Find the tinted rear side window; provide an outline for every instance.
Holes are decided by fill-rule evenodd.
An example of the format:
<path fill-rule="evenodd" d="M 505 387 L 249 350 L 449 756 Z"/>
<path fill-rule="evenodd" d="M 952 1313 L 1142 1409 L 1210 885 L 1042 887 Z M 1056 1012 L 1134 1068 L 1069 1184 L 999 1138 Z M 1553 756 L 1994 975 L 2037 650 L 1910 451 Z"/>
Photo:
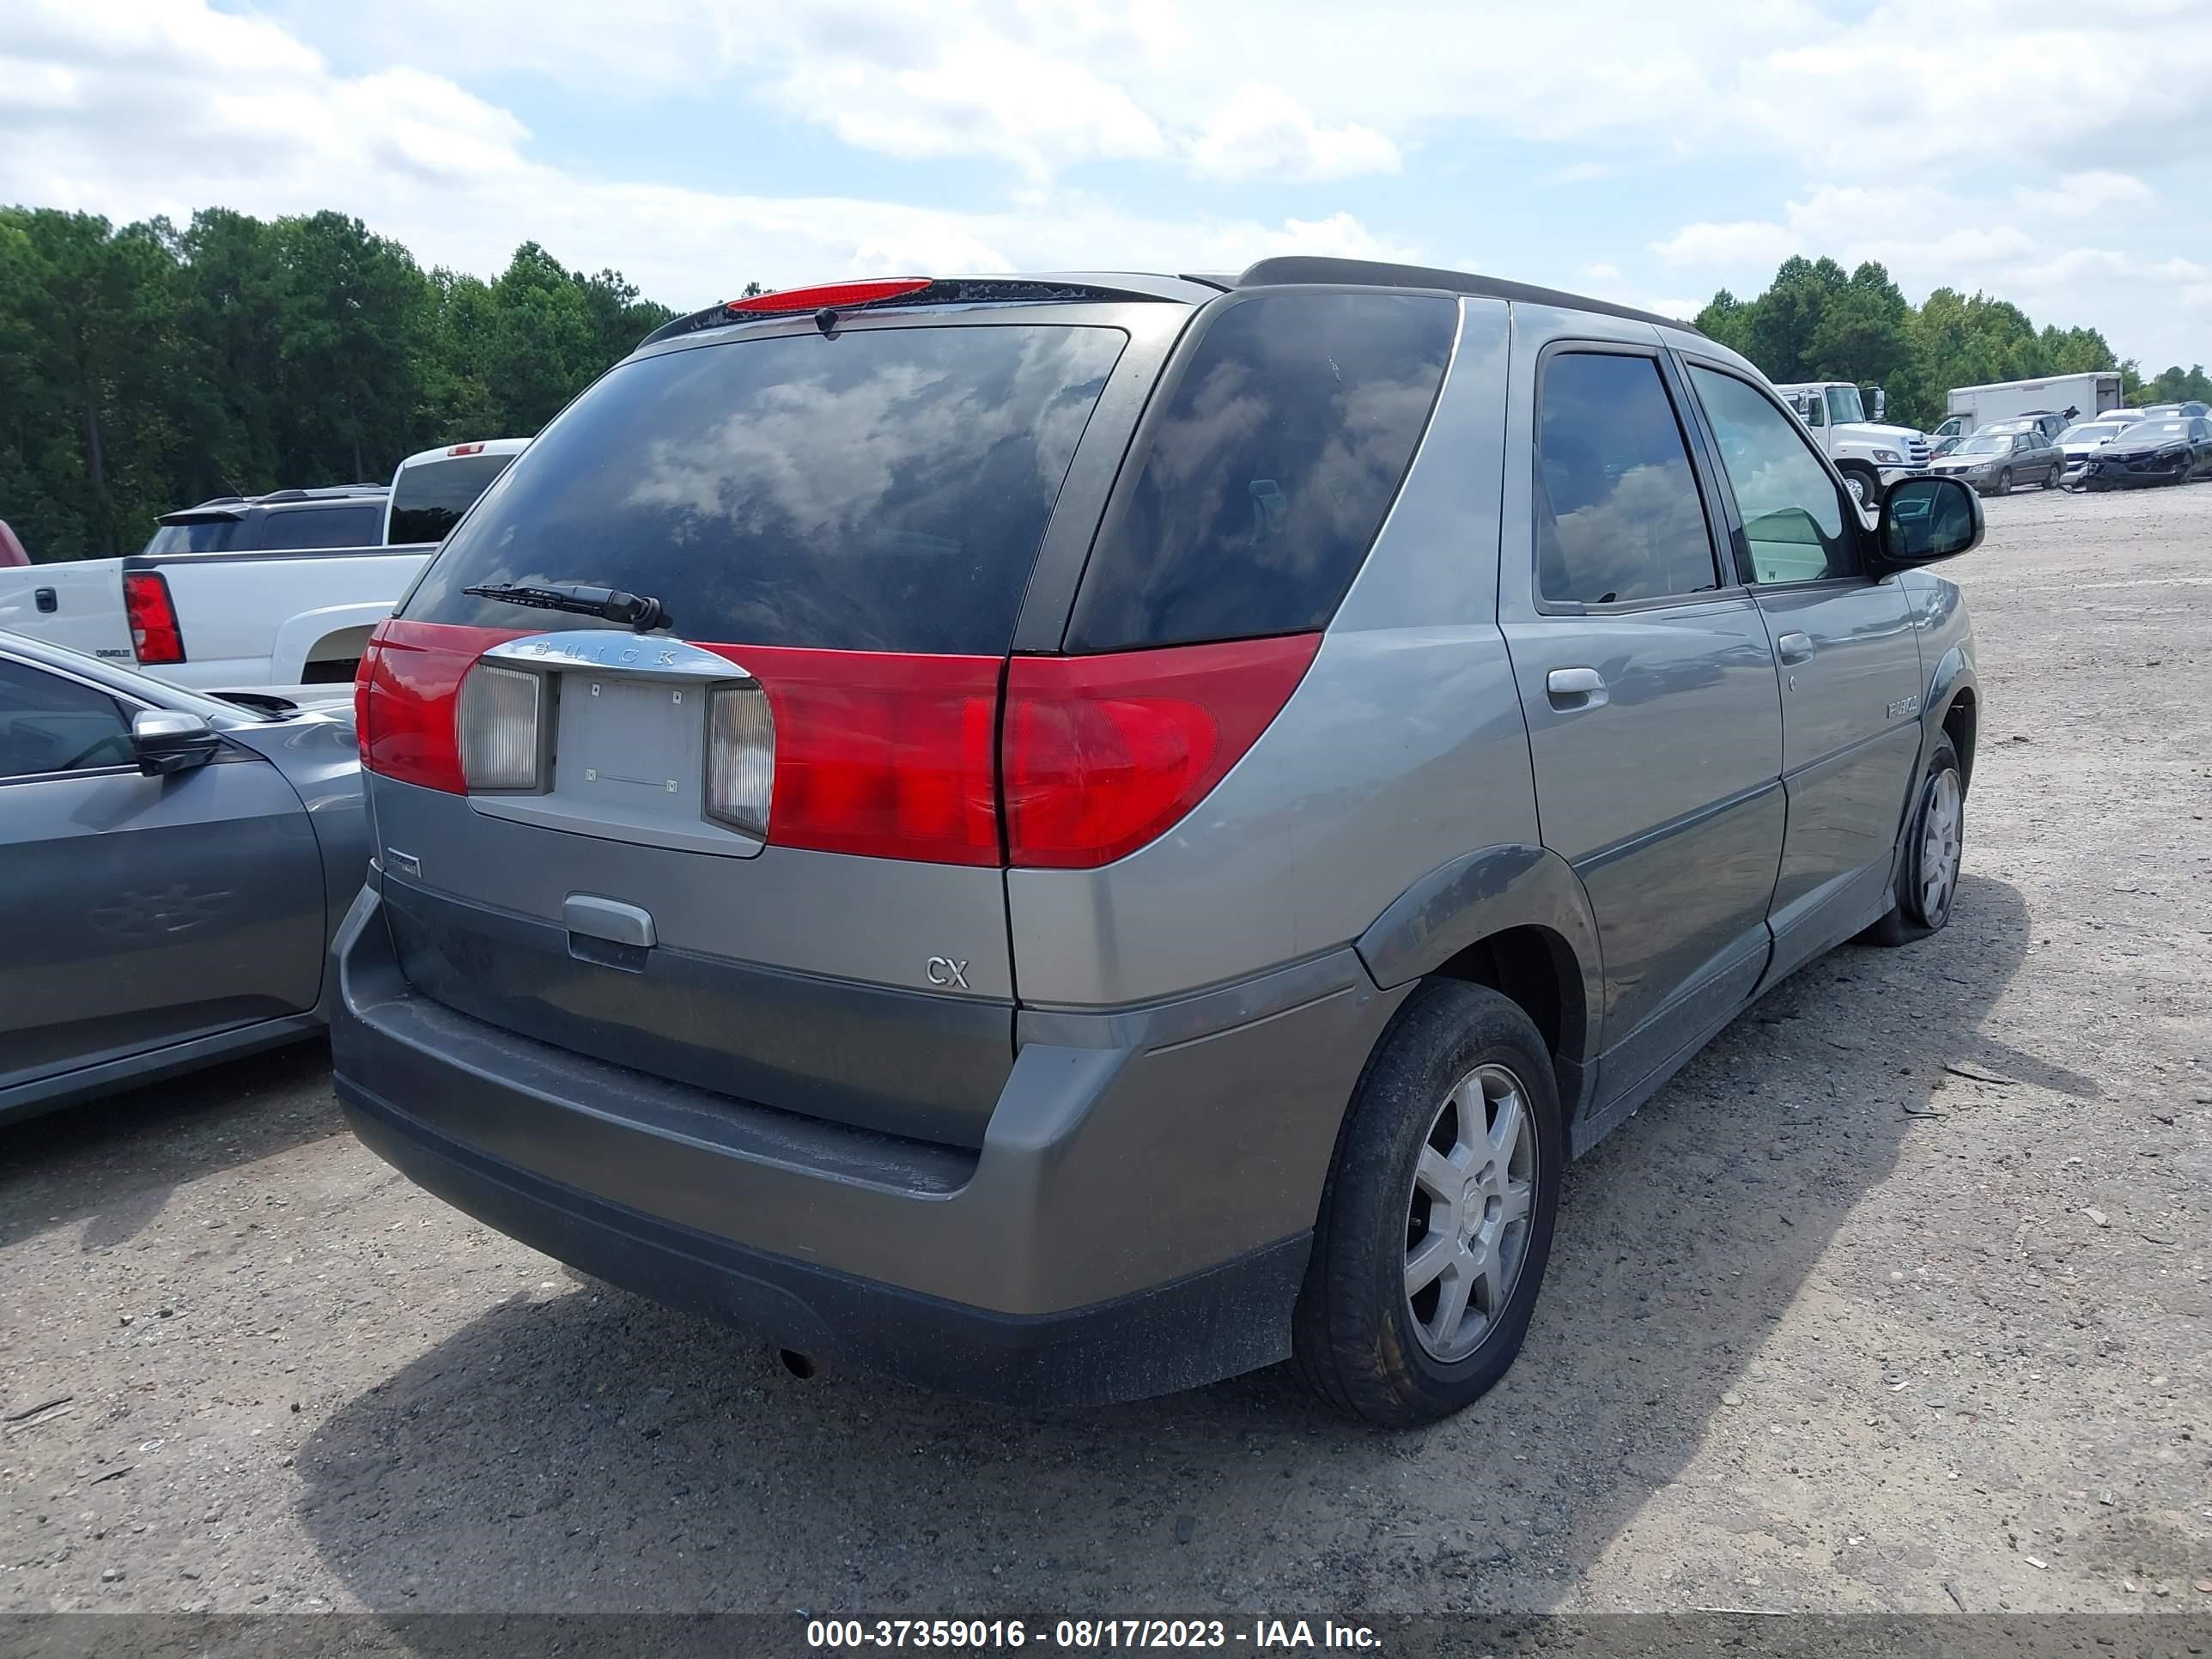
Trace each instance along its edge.
<path fill-rule="evenodd" d="M 268 512 L 263 521 L 258 547 L 266 550 L 374 546 L 380 542 L 382 505 L 380 501 L 359 506 L 297 508 Z"/>
<path fill-rule="evenodd" d="M 404 613 L 412 619 L 539 629 L 588 626 L 587 620 L 468 595 L 469 586 L 574 580 L 659 598 L 680 636 L 711 641 L 920 653 L 997 654 L 1007 650 L 1023 592 L 1074 448 L 1127 337 L 1110 328 L 1009 325 L 873 329 L 739 341 L 643 358 L 614 370 L 532 443 L 493 496 L 444 544 Z"/>
<path fill-rule="evenodd" d="M 512 453 L 442 459 L 403 468 L 395 480 L 388 542 L 395 545 L 443 541 L 460 518 L 515 459 Z"/>
<path fill-rule="evenodd" d="M 242 524 L 240 520 L 224 519 L 159 526 L 143 550 L 147 554 L 165 555 L 189 552 L 225 551 L 235 545 Z"/>
<path fill-rule="evenodd" d="M 1069 647 L 1086 652 L 1305 631 L 1325 626 L 1364 561 L 1402 479 L 1433 405 L 1455 335 L 1457 306 L 1442 296 L 1289 291 L 1221 304 L 1193 347 L 1158 417 L 1148 420 L 1139 469 L 1126 481 L 1094 550 L 1068 632 Z"/>

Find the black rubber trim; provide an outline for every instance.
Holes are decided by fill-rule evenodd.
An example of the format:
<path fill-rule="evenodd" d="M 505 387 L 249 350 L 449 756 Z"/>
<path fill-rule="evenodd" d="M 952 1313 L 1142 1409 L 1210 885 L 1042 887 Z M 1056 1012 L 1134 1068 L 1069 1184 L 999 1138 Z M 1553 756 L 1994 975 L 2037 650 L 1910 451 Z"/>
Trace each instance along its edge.
<path fill-rule="evenodd" d="M 418 1184 L 487 1224 L 587 1273 L 672 1306 L 722 1319 L 808 1356 L 850 1361 L 924 1386 L 1022 1407 L 1098 1405 L 1175 1391 L 1275 1363 L 1289 1355 L 1287 1308 L 1304 1277 L 1310 1233 L 1288 1237 L 1217 1267 L 1136 1294 L 1065 1313 L 1018 1317 L 944 1300 L 747 1248 L 644 1215 L 489 1158 L 442 1136 L 341 1076 L 337 1087 L 353 1130 L 371 1149 Z"/>

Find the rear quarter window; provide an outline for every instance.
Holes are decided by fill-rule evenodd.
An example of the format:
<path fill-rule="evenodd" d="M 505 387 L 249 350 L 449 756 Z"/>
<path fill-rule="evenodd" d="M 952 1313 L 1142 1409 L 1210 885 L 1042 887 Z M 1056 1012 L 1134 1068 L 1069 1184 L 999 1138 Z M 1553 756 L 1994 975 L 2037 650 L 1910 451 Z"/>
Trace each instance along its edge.
<path fill-rule="evenodd" d="M 226 551 L 239 544 L 239 533 L 244 526 L 240 520 L 224 519 L 161 525 L 142 550 L 149 555 L 172 555 L 179 553 Z"/>
<path fill-rule="evenodd" d="M 1109 510 L 1085 573 L 1066 638 L 1071 650 L 1092 652 L 1314 630 L 1327 624 L 1364 561 L 1407 471 L 1436 399 L 1455 331 L 1457 305 L 1443 296 L 1293 290 L 1216 302 L 1139 435 L 1140 452 Z"/>
<path fill-rule="evenodd" d="M 376 545 L 380 540 L 382 502 L 377 501 L 354 506 L 280 509 L 268 512 L 263 520 L 257 545 L 262 550 L 304 550 Z"/>
<path fill-rule="evenodd" d="M 393 545 L 441 542 L 449 535 L 459 520 L 516 458 L 513 453 L 438 459 L 402 468 L 394 483 L 387 541 Z"/>
<path fill-rule="evenodd" d="M 615 368 L 532 442 L 492 496 L 447 540 L 403 614 L 433 622 L 535 629 L 590 627 L 586 620 L 468 593 L 474 586 L 578 582 L 659 598 L 678 635 L 705 641 L 930 653 L 1003 654 L 1073 453 L 1127 338 L 1113 327 L 1006 324 L 864 328 L 735 340 L 645 356 Z"/>

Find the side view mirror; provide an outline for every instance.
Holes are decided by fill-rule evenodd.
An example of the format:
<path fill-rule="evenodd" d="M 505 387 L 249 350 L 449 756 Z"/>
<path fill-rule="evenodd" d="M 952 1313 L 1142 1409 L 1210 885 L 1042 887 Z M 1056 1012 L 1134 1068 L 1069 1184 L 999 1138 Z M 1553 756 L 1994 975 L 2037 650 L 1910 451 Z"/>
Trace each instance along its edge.
<path fill-rule="evenodd" d="M 203 717 L 194 714 L 152 709 L 137 711 L 131 721 L 131 740 L 139 770 L 147 776 L 159 776 L 180 772 L 204 764 L 220 750 L 222 740 Z"/>
<path fill-rule="evenodd" d="M 1979 494 L 1956 477 L 1923 477 L 1899 479 L 1883 497 L 1877 528 L 1878 562 L 1889 568 L 1900 568 L 1929 563 L 1967 552 L 1982 542 L 1986 526 Z"/>
<path fill-rule="evenodd" d="M 1872 406 L 1873 418 L 1877 422 L 1884 421 L 1886 415 L 1886 398 L 1882 387 L 1877 386 L 1872 388 Z"/>

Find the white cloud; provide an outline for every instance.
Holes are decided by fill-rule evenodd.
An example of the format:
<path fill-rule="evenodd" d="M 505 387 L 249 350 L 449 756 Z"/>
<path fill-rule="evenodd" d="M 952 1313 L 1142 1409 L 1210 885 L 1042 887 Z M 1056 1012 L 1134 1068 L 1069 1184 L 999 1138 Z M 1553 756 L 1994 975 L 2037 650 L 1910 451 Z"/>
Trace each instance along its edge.
<path fill-rule="evenodd" d="M 532 237 L 576 264 L 616 264 L 672 302 L 719 295 L 732 281 L 788 282 L 854 270 L 1128 264 L 1214 269 L 1287 248 L 1431 260 L 1460 255 L 1463 228 L 1571 183 L 1554 210 L 1583 216 L 1558 263 L 1618 299 L 1720 280 L 1753 292 L 1790 252 L 1881 258 L 1907 288 L 1980 285 L 2142 343 L 2144 356 L 2200 355 L 2202 284 L 2184 269 L 2212 259 L 2203 216 L 2157 210 L 2212 191 L 2212 6 L 2201 0 L 1878 0 L 1844 8 L 1826 0 L 1552 0 L 1541 8 L 1487 8 L 1475 28 L 1432 0 L 1370 0 L 1354 19 L 1319 0 L 381 0 L 373 7 L 272 0 L 234 15 L 198 0 L 15 0 L 0 8 L 0 197 L 135 216 L 223 203 L 264 213 L 340 205 L 433 258 L 485 270 Z M 548 165 L 538 140 L 487 93 L 551 80 L 597 107 L 653 118 L 659 101 L 774 113 L 822 133 L 825 157 L 860 150 L 915 163 L 894 202 L 855 199 L 809 187 L 831 171 L 742 179 L 749 193 L 669 188 L 644 164 L 603 174 Z M 1607 226 L 1645 179 L 1662 190 L 1698 181 L 1700 206 L 1646 252 Z M 1376 177 L 1426 171 L 1437 188 L 1389 191 L 1394 228 L 1375 229 Z M 966 170 L 928 165 L 961 158 L 997 164 L 998 194 Z M 1254 212 L 1246 192 L 1271 185 L 1304 190 Z M 922 204 L 928 191 L 959 189 L 958 210 Z M 1176 191 L 1172 212 L 1146 205 L 1159 189 Z M 1503 143 L 1515 165 L 1483 166 Z"/>
<path fill-rule="evenodd" d="M 2104 171 L 2088 171 L 2063 175 L 2056 189 L 2039 189 L 2024 185 L 2014 189 L 2014 198 L 2022 208 L 2033 213 L 2063 218 L 2087 217 L 2114 206 L 2145 204 L 2154 199 L 2154 193 L 2144 181 L 2129 174 Z"/>
<path fill-rule="evenodd" d="M 423 261 L 492 274 L 523 240 L 538 240 L 573 266 L 622 268 L 648 293 L 679 307 L 711 303 L 751 279 L 775 285 L 848 275 L 1079 268 L 1102 263 L 1161 269 L 1236 269 L 1267 255 L 1295 252 L 1410 260 L 1419 251 L 1371 232 L 1351 212 L 1273 221 L 1202 214 L 1168 219 L 1059 188 L 1033 189 L 1001 210 L 953 211 L 842 197 L 715 192 L 635 180 L 587 179 L 530 158 L 526 130 L 510 114 L 441 78 L 407 68 L 346 76 L 269 20 L 201 13 L 198 28 L 180 5 L 149 5 L 136 20 L 146 33 L 113 27 L 114 17 L 44 13 L 36 37 L 39 98 L 0 103 L 0 200 L 87 207 L 122 220 L 221 204 L 264 216 L 338 206 L 404 243 Z M 224 66 L 244 58 L 283 64 L 278 82 L 228 93 Z"/>
<path fill-rule="evenodd" d="M 1387 137 L 1360 125 L 1324 127 L 1297 101 L 1274 88 L 1249 84 L 1239 89 L 1206 119 L 1188 147 L 1192 161 L 1200 173 L 1224 179 L 1243 179 L 1262 175 L 1305 180 L 1334 179 L 1368 173 L 1400 171 L 1401 161 L 1398 149 Z"/>
<path fill-rule="evenodd" d="M 1800 249 L 1796 234 L 1781 224 L 1756 220 L 1724 222 L 1700 222 L 1686 225 L 1673 235 L 1652 245 L 1654 252 L 1669 264 L 1716 266 L 1773 265 Z"/>
<path fill-rule="evenodd" d="M 1368 0 L 1353 20 L 1324 0 L 1115 0 L 1075 5 L 974 0 L 635 0 L 618 7 L 588 0 L 399 0 L 341 10 L 317 0 L 264 0 L 290 8 L 311 38 L 349 40 L 380 57 L 447 73 L 547 73 L 602 96 L 656 95 L 736 82 L 757 87 L 795 115 L 891 154 L 998 155 L 1032 172 L 1081 159 L 1180 155 L 1205 168 L 1253 124 L 1239 119 L 1211 143 L 1225 83 L 1254 85 L 1290 121 L 1291 141 L 1226 150 L 1277 158 L 1292 178 L 1334 177 L 1374 167 L 1431 125 L 1455 122 L 1559 143 L 1616 138 L 1601 156 L 1564 157 L 1560 183 L 1666 154 L 1741 159 L 1749 143 L 1837 175 L 1849 168 L 1882 174 L 1989 158 L 2097 170 L 2212 138 L 2212 9 L 2198 0 L 1893 0 L 1843 9 L 1818 0 L 1552 0 L 1543 7 L 1486 8 L 1475 27 L 1429 0 Z"/>

